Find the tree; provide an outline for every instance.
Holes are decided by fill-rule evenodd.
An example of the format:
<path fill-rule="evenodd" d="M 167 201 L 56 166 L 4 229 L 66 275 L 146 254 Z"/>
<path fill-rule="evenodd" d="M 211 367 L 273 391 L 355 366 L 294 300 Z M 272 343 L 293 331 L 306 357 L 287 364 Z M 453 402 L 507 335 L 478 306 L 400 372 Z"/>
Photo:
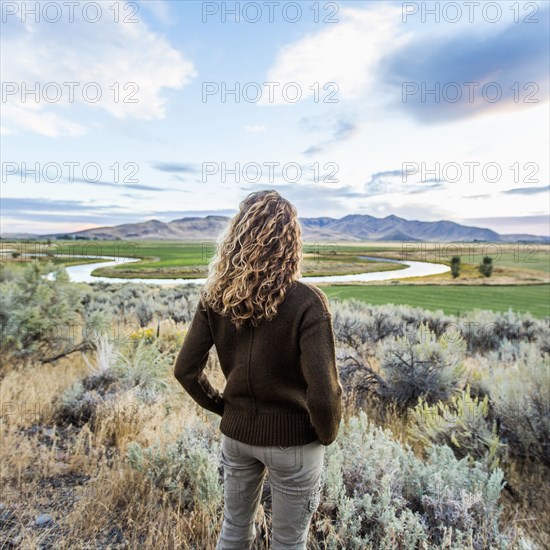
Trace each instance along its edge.
<path fill-rule="evenodd" d="M 457 278 L 460 274 L 461 265 L 460 262 L 461 261 L 459 256 L 453 256 L 451 260 L 451 270 L 452 276 L 453 278 Z"/>
<path fill-rule="evenodd" d="M 485 277 L 490 277 L 492 274 L 493 269 L 492 258 L 488 256 L 484 256 L 482 263 L 480 264 L 478 268 L 480 273 Z"/>
<path fill-rule="evenodd" d="M 0 369 L 12 359 L 42 359 L 52 354 L 56 357 L 62 357 L 72 350 L 83 348 L 89 344 L 84 338 L 80 342 L 79 328 L 82 324 L 80 313 L 82 309 L 81 301 L 82 289 L 70 281 L 65 269 L 50 263 L 29 262 L 20 270 L 16 271 L 10 279 L 2 282 L 0 297 L 0 345 L 2 349 L 0 356 Z M 53 270 L 54 279 L 49 279 L 44 276 Z"/>

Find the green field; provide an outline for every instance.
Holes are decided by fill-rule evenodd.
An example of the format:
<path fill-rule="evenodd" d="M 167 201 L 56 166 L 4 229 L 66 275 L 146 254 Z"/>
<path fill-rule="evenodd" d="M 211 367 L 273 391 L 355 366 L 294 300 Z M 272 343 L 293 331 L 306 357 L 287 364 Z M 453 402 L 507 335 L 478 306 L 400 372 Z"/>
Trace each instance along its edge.
<path fill-rule="evenodd" d="M 457 315 L 476 308 L 497 311 L 507 311 L 509 307 L 518 312 L 529 312 L 540 318 L 550 315 L 550 284 L 536 285 L 492 285 L 474 286 L 452 285 L 400 285 L 329 285 L 321 287 L 330 298 L 345 299 L 355 299 L 376 305 L 391 303 L 416 306 L 431 310 L 441 309 L 447 314 Z"/>
<path fill-rule="evenodd" d="M 190 242 L 176 241 L 57 241 L 50 246 L 58 259 L 65 254 L 104 255 L 143 258 L 140 262 L 96 269 L 93 274 L 99 276 L 127 278 L 199 278 L 207 276 L 208 263 L 215 251 L 215 241 Z M 378 271 L 400 270 L 406 267 L 395 263 L 371 261 L 357 257 L 362 254 L 380 253 L 388 250 L 387 246 L 363 246 L 359 248 L 352 246 L 341 246 L 334 243 L 304 243 L 302 271 L 305 276 L 317 276 L 341 274 L 353 274 Z M 32 243 L 18 243 L 27 258 L 34 251 L 45 252 L 45 244 L 33 248 Z M 70 265 L 77 263 L 90 263 L 75 258 Z"/>
<path fill-rule="evenodd" d="M 365 242 L 350 243 L 328 242 L 306 242 L 304 246 L 305 267 L 310 264 L 321 269 L 330 268 L 338 264 L 356 264 L 361 269 L 372 262 L 357 258 L 358 255 L 372 255 L 401 260 L 414 260 L 450 264 L 451 255 L 459 255 L 464 268 L 477 267 L 484 255 L 492 256 L 495 269 L 504 268 L 550 273 L 550 246 L 540 244 L 506 243 L 495 244 L 478 242 L 453 244 L 439 243 Z M 2 246 L 16 246 L 27 256 L 34 251 L 44 252 L 50 250 L 56 254 L 113 255 L 143 258 L 141 262 L 131 265 L 132 271 L 141 270 L 145 272 L 155 269 L 157 277 L 164 270 L 173 270 L 179 268 L 206 268 L 208 262 L 214 252 L 215 240 L 193 241 L 144 241 L 140 240 L 110 241 L 101 241 L 71 240 L 69 241 L 53 241 L 49 246 L 44 242 L 34 243 L 2 241 Z M 401 267 L 396 265 L 376 263 L 377 271 Z M 119 276 L 131 266 L 126 265 L 114 268 Z"/>
<path fill-rule="evenodd" d="M 357 256 L 368 255 L 391 259 L 435 262 L 449 265 L 451 256 L 456 254 L 461 257 L 462 269 L 460 277 L 454 281 L 449 273 L 424 277 L 410 277 L 395 284 L 383 283 L 321 285 L 329 296 L 342 299 L 354 298 L 375 304 L 402 303 L 433 310 L 440 309 L 449 314 L 456 314 L 476 308 L 506 311 L 509 307 L 520 312 L 530 312 L 539 317 L 550 316 L 550 246 L 512 243 L 495 245 L 488 243 L 462 243 L 451 245 L 434 243 L 364 242 L 350 243 L 317 242 L 304 244 L 302 270 L 302 276 L 347 274 L 404 269 L 399 264 L 366 260 Z M 71 258 L 69 262 L 63 258 L 64 254 L 99 255 L 142 258 L 140 262 L 110 267 L 96 268 L 94 275 L 128 278 L 193 278 L 206 276 L 208 264 L 215 250 L 215 241 L 134 241 L 55 241 L 51 243 L 16 242 L 12 244 L 28 258 L 35 252 L 54 251 L 54 263 L 65 262 L 69 265 L 99 261 L 91 258 Z M 494 269 L 492 277 L 484 278 L 476 268 L 485 254 L 493 257 Z M 9 246 L 5 240 L 3 246 Z"/>

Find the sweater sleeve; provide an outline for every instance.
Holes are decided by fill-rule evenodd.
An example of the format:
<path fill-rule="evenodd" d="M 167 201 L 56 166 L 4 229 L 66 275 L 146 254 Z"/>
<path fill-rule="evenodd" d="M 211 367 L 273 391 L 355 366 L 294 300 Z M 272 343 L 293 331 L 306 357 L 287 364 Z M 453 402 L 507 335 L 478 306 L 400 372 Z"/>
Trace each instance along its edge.
<path fill-rule="evenodd" d="M 204 372 L 210 349 L 214 343 L 206 311 L 199 300 L 194 316 L 175 363 L 174 375 L 189 395 L 202 407 L 223 417 L 224 403 L 222 394 L 211 385 Z"/>
<path fill-rule="evenodd" d="M 311 420 L 319 439 L 323 445 L 329 445 L 336 439 L 342 414 L 342 397 L 343 391 L 336 364 L 334 336 L 330 312 L 326 311 L 320 313 L 309 310 L 303 317 L 300 329 L 300 346 L 302 370 L 307 386 L 307 402 Z"/>

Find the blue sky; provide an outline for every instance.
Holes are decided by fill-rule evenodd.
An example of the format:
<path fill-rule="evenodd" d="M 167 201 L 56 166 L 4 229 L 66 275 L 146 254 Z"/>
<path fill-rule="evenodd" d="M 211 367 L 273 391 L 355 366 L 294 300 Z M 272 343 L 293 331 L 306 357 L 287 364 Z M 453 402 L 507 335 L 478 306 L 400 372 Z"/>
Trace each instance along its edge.
<path fill-rule="evenodd" d="M 156 0 L 118 4 L 118 23 L 112 1 L 98 2 L 100 12 L 84 11 L 84 1 L 71 15 L 61 1 L 44 13 L 25 13 L 21 2 L 2 2 L 1 74 L 2 232 L 53 233 L 156 219 L 167 222 L 184 216 L 233 215 L 244 196 L 257 189 L 274 188 L 296 205 L 300 216 L 391 215 L 426 221 L 446 220 L 493 229 L 502 233 L 549 234 L 549 121 L 548 82 L 549 2 L 479 2 L 469 8 L 462 2 L 343 1 L 339 2 L 205 2 Z M 221 90 L 240 88 L 239 100 Z M 240 22 L 231 12 L 238 4 Z M 37 88 L 38 98 L 23 90 Z"/>

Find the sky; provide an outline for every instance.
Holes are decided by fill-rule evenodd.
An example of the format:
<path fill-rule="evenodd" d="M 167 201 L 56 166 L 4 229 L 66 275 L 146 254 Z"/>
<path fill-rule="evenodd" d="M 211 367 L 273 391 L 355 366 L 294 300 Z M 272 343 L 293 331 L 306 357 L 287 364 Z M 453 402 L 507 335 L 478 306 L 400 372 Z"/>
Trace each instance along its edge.
<path fill-rule="evenodd" d="M 549 2 L 397 2 L 391 1 L 211 2 L 181 1 L 18 2 L 2 0 L 0 77 L 2 82 L 0 109 L 1 197 L 1 232 L 57 233 L 157 219 L 166 222 L 188 216 L 233 215 L 249 192 L 273 188 L 295 205 L 300 217 L 340 217 L 357 214 L 425 221 L 447 220 L 506 233 L 549 234 L 550 201 L 549 172 Z"/>

